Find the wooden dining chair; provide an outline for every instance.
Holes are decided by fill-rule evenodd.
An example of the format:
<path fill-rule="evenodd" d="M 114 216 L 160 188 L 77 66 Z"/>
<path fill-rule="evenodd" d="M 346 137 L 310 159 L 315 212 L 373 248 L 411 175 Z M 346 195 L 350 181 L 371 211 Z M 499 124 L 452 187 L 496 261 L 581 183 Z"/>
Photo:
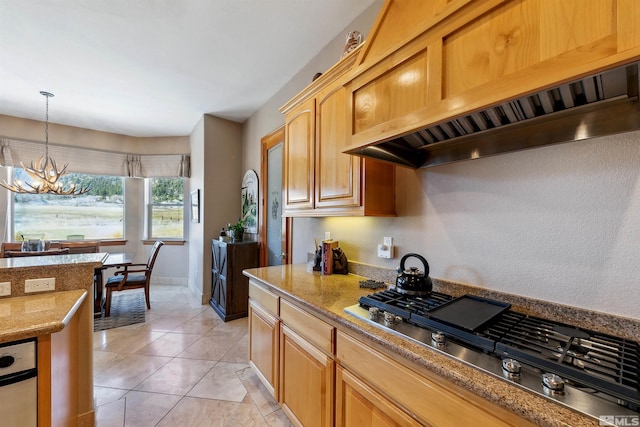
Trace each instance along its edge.
<path fill-rule="evenodd" d="M 156 241 L 153 246 L 146 264 L 132 264 L 124 267 L 124 270 L 116 271 L 114 275 L 108 278 L 105 285 L 106 292 L 105 299 L 105 318 L 110 316 L 112 292 L 131 289 L 144 288 L 147 309 L 151 309 L 149 295 L 151 275 L 160 248 L 164 245 L 164 241 Z"/>
<path fill-rule="evenodd" d="M 70 255 L 71 254 L 94 253 L 98 253 L 100 248 L 100 241 L 75 241 L 73 242 L 60 242 L 60 247 L 64 249 L 68 247 Z"/>
<path fill-rule="evenodd" d="M 6 254 L 7 251 L 18 252 L 16 251 L 21 251 L 22 246 L 22 242 L 2 242 L 0 249 L 0 257 L 3 258 L 7 257 Z"/>

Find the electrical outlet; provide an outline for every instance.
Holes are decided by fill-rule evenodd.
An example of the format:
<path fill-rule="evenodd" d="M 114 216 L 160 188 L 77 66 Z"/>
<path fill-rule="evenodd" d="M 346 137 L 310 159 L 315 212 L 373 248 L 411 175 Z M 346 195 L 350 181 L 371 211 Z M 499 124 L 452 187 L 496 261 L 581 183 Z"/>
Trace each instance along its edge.
<path fill-rule="evenodd" d="M 331 240 L 331 233 L 329 231 L 325 231 L 324 234 L 324 240 L 327 241 Z"/>
<path fill-rule="evenodd" d="M 10 296 L 11 294 L 11 282 L 1 282 L 0 285 L 0 296 Z"/>
<path fill-rule="evenodd" d="M 29 293 L 55 290 L 55 278 L 39 278 L 37 279 L 29 279 L 25 280 L 25 293 Z"/>

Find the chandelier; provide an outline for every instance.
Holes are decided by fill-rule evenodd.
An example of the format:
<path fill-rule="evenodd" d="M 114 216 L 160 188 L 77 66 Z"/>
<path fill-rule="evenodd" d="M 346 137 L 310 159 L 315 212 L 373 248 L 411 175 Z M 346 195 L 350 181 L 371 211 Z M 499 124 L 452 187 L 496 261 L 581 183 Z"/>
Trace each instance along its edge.
<path fill-rule="evenodd" d="M 78 195 L 83 194 L 89 191 L 89 187 L 79 186 L 73 183 L 66 185 L 59 181 L 66 174 L 67 164 L 60 170 L 58 170 L 56 163 L 49 155 L 48 148 L 48 122 L 49 98 L 54 96 L 53 94 L 45 91 L 40 91 L 40 94 L 46 97 L 45 145 L 45 154 L 36 161 L 31 163 L 31 167 L 25 167 L 21 161 L 22 169 L 29 175 L 33 182 L 29 183 L 23 183 L 19 181 L 15 181 L 11 184 L 7 183 L 5 179 L 0 185 L 1 186 L 15 193 L 24 194 L 45 194 L 68 195 Z"/>

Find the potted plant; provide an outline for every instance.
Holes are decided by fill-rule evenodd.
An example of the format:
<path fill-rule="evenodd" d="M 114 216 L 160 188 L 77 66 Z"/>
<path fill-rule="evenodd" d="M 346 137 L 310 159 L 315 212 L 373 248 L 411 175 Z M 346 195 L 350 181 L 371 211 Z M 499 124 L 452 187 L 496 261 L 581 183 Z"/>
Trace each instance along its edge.
<path fill-rule="evenodd" d="M 244 230 L 244 222 L 240 218 L 237 223 L 229 226 L 229 228 L 228 232 L 233 242 L 238 242 L 243 240 Z"/>

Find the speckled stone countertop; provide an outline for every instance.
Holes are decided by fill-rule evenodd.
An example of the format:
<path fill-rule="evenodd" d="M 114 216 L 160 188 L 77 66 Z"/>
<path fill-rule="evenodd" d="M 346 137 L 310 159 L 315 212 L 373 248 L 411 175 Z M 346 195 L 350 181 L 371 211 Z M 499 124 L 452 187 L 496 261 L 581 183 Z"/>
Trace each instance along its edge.
<path fill-rule="evenodd" d="M 8 342 L 27 338 L 50 334 L 61 331 L 76 312 L 88 294 L 87 290 L 71 290 L 64 291 L 0 299 L 0 343 Z"/>
<path fill-rule="evenodd" d="M 88 253 L 84 254 L 70 254 L 58 255 L 36 256 L 19 257 L 11 258 L 0 258 L 0 270 L 5 269 L 13 269 L 37 267 L 47 267 L 74 264 L 95 264 L 95 267 L 99 267 L 108 256 L 108 253 Z"/>
<path fill-rule="evenodd" d="M 262 283 L 274 292 L 321 316 L 341 329 L 359 337 L 376 347 L 397 354 L 420 369 L 425 369 L 435 373 L 465 388 L 490 401 L 502 406 L 539 425 L 548 426 L 599 426 L 598 420 L 584 416 L 535 394 L 528 392 L 436 351 L 399 336 L 385 331 L 344 312 L 344 308 L 357 303 L 358 297 L 372 293 L 370 289 L 359 288 L 359 282 L 364 277 L 353 275 L 322 275 L 318 272 L 307 272 L 307 264 L 248 269 L 244 271 L 245 275 Z"/>
<path fill-rule="evenodd" d="M 0 297 L 0 301 L 7 298 L 25 296 L 25 280 L 39 278 L 55 278 L 55 291 L 64 291 L 80 289 L 87 290 L 93 283 L 93 278 L 96 268 L 101 267 L 104 260 L 108 257 L 108 253 L 89 253 L 87 254 L 73 254 L 8 258 L 0 258 L 0 282 L 11 282 L 11 295 Z"/>

